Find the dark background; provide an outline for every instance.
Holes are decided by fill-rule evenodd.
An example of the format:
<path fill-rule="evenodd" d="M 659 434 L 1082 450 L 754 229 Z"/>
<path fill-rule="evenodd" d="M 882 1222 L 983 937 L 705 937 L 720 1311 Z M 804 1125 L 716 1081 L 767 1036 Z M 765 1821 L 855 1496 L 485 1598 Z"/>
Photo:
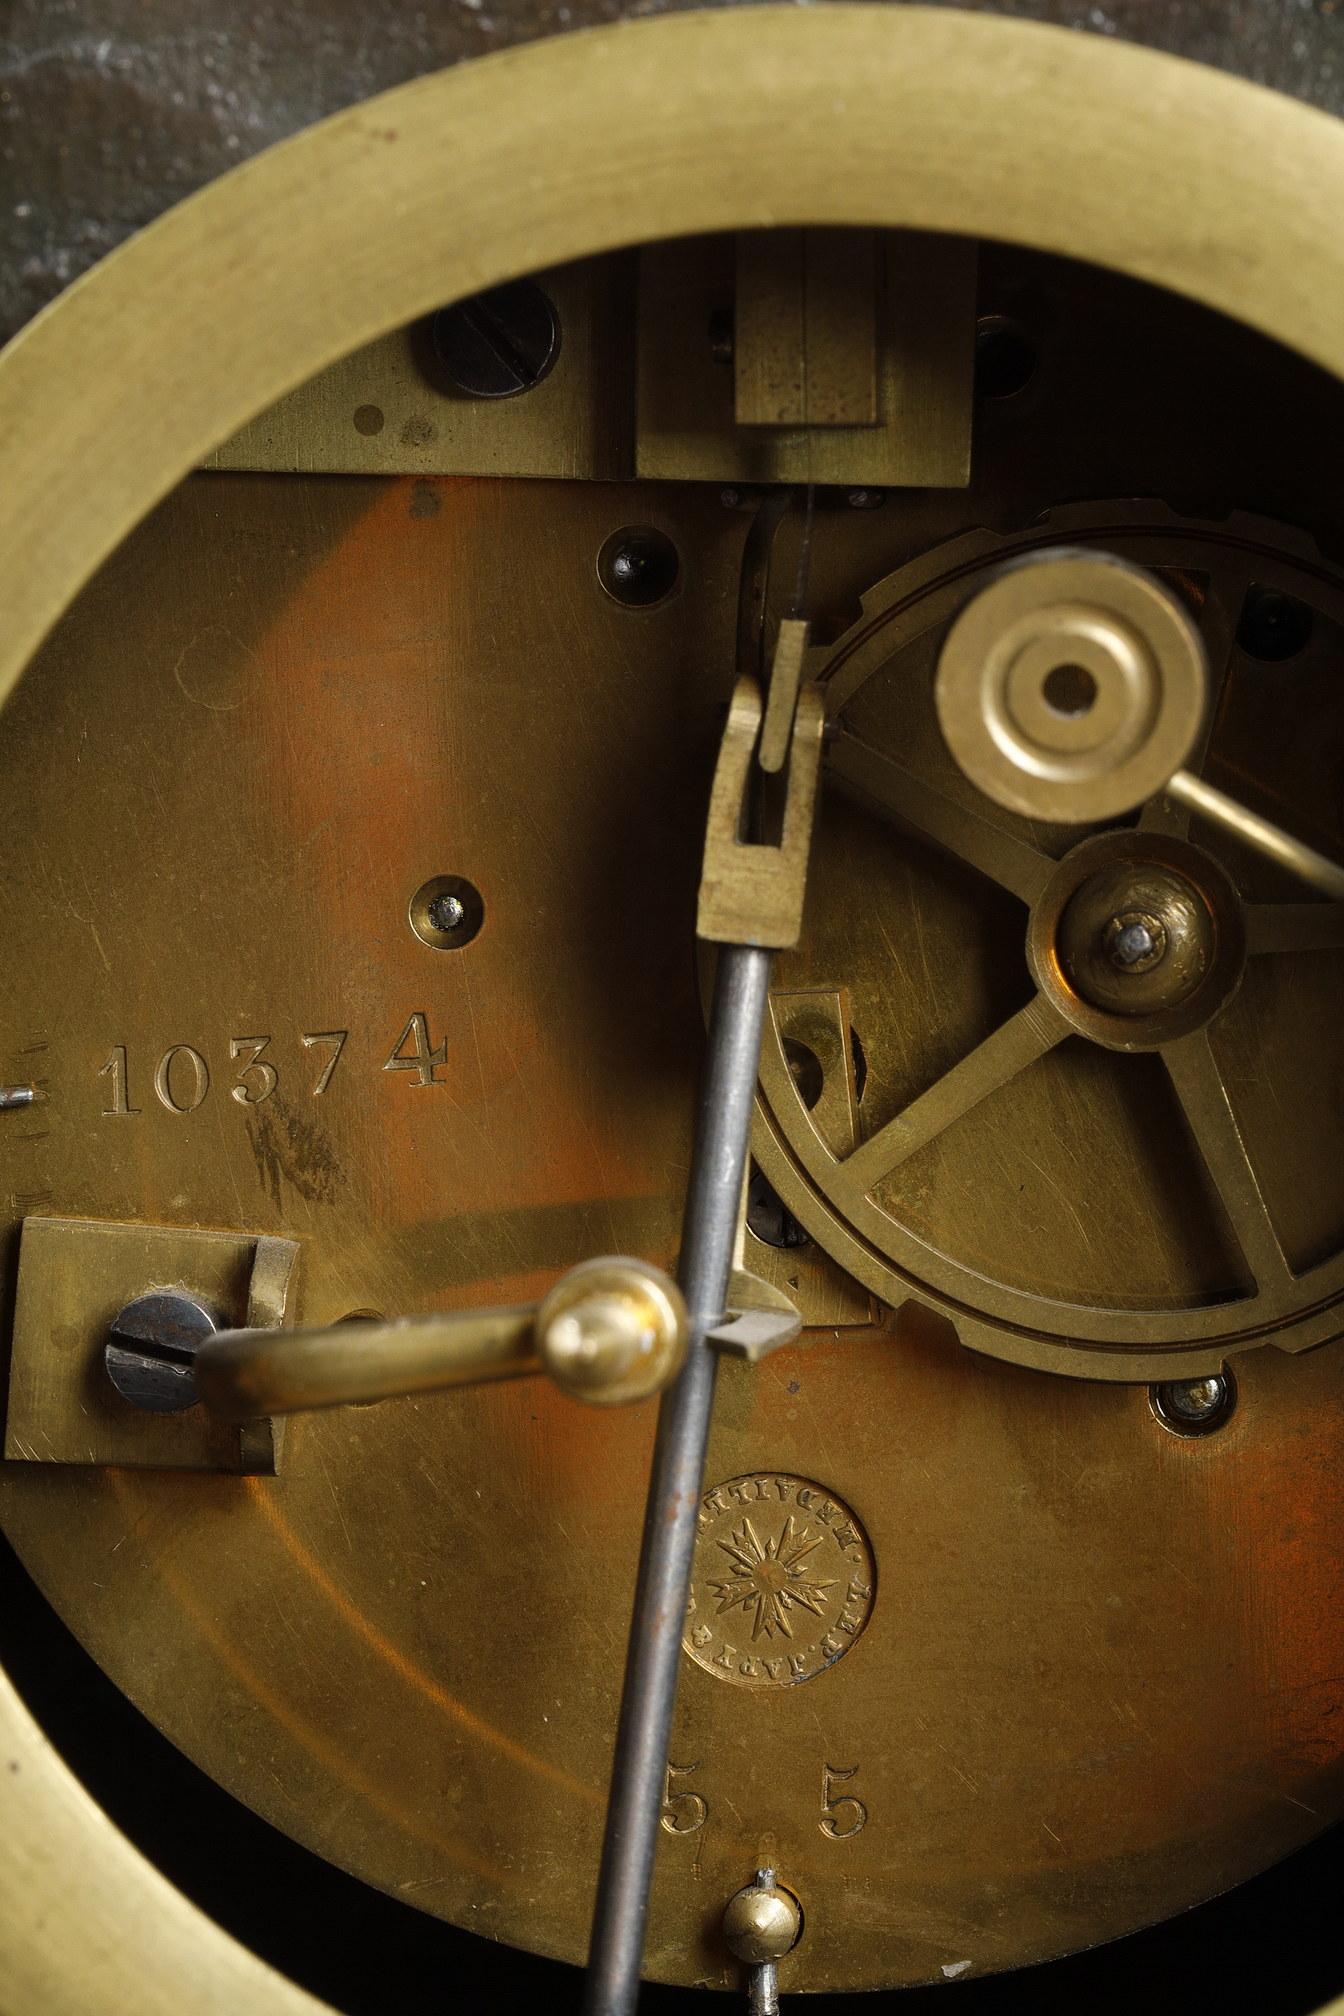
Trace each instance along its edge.
<path fill-rule="evenodd" d="M 71 1765 L 116 1821 L 180 1888 L 239 1938 L 346 2016 L 513 2016 L 514 2011 L 579 2016 L 580 1972 L 464 1933 L 362 1884 L 299 1847 L 236 1802 L 159 1735 L 75 1643 L 0 1539 L 0 1661 Z M 783 1998 L 793 2016 L 1177 2016 L 1313 2016 L 1344 1984 L 1340 1895 L 1344 1892 L 1344 1830 L 1339 1829 L 1229 1895 L 1112 1945 L 1016 1974 L 893 1993 Z M 646 1986 L 640 2016 L 739 2016 L 746 1999 Z"/>
<path fill-rule="evenodd" d="M 129 233 L 250 154 L 324 115 L 426 71 L 547 34 L 683 4 L 674 0 L 444 0 L 422 7 L 371 0 L 0 0 L 0 341 Z M 472 1938 L 368 1889 L 299 1849 L 233 1801 L 160 1737 L 83 1654 L 0 1542 L 0 1658 L 72 1765 L 127 1833 L 198 1903 L 288 1973 L 353 2016 L 429 2016 L 450 2008 L 578 2010 L 578 1974 Z M 1340 1915 L 1344 1846 L 1339 1830 L 1239 1892 L 1111 1947 L 1015 1976 L 889 1996 L 807 1999 L 808 2016 L 929 2016 L 1111 2016 L 1141 2010 L 1196 2016 L 1307 2016 L 1344 1984 Z M 986 0 L 983 10 L 1129 39 L 1218 66 L 1344 115 L 1344 0 Z M 652 2016 L 707 2006 L 689 1992 L 648 1989 L 643 2007 Z"/>
<path fill-rule="evenodd" d="M 0 342 L 130 232 L 249 155 L 329 113 L 418 75 L 503 47 L 621 17 L 669 11 L 678 0 L 406 0 L 0 0 Z M 1221 67 L 1344 115 L 1344 0 L 1029 0 L 981 0 L 983 10 L 1132 40 Z"/>

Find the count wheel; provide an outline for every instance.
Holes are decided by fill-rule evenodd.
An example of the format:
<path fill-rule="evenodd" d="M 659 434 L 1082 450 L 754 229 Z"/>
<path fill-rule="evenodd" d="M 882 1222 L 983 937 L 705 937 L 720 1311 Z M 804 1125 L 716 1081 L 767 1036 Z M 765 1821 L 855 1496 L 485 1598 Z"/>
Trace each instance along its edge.
<path fill-rule="evenodd" d="M 1336 999 L 1344 967 L 1344 906 L 1323 901 L 1159 794 L 1124 822 L 1048 829 L 995 807 L 960 774 L 939 733 L 932 692 L 936 656 L 955 613 L 1009 560 L 1043 546 L 1095 544 L 1155 570 L 1182 598 L 1202 632 L 1213 672 L 1210 718 L 1196 761 L 1211 779 L 1324 846 L 1339 850 L 1344 702 L 1337 679 L 1344 583 L 1297 534 L 1244 517 L 1193 525 L 1158 507 L 1106 504 L 1055 512 L 1019 534 L 963 537 L 887 577 L 864 596 L 860 617 L 813 665 L 828 695 L 827 793 L 803 947 L 780 962 L 763 1065 L 758 1157 L 791 1211 L 828 1252 L 888 1303 L 923 1302 L 973 1347 L 1033 1365 L 1128 1381 L 1216 1370 L 1226 1355 L 1265 1340 L 1294 1351 L 1337 1334 L 1344 1283 L 1344 1163 L 1338 1153 Z"/>

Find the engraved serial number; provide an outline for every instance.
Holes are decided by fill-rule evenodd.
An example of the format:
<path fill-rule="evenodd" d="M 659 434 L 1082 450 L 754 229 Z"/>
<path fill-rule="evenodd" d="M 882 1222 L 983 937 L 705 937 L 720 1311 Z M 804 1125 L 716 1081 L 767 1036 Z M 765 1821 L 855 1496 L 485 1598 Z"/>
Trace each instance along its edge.
<path fill-rule="evenodd" d="M 258 1107 L 275 1094 L 283 1078 L 299 1076 L 307 1095 L 316 1098 L 328 1093 L 348 1039 L 347 1029 L 298 1031 L 297 1044 L 305 1054 L 292 1060 L 276 1053 L 272 1034 L 241 1034 L 227 1039 L 227 1062 L 216 1053 L 214 1070 L 205 1049 L 186 1041 L 171 1043 L 158 1056 L 131 1054 L 126 1044 L 114 1044 L 97 1075 L 108 1082 L 102 1109 L 103 1118 L 137 1117 L 145 1108 L 139 1101 L 151 1098 L 165 1111 L 181 1117 L 198 1111 L 216 1090 L 216 1071 L 229 1098 L 241 1107 Z M 406 1076 L 413 1090 L 446 1083 L 447 1039 L 434 1043 L 425 1011 L 411 1013 L 377 1069 Z"/>

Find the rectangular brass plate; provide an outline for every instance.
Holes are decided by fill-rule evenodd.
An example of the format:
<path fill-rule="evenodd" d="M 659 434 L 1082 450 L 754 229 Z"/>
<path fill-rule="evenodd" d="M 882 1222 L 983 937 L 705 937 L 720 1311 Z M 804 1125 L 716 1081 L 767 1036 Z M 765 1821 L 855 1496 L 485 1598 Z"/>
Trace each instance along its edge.
<path fill-rule="evenodd" d="M 554 304 L 562 332 L 554 366 L 538 384 L 521 397 L 478 399 L 455 392 L 437 367 L 422 323 L 394 332 L 335 364 L 258 417 L 207 460 L 206 468 L 304 473 L 471 475 L 615 480 L 630 473 L 633 395 L 628 270 L 619 260 L 597 260 L 536 276 Z"/>
<path fill-rule="evenodd" d="M 620 481 L 639 477 L 736 483 L 809 481 L 842 486 L 964 486 L 969 479 L 976 256 L 971 242 L 927 235 L 816 232 L 749 235 L 741 244 L 806 244 L 806 283 L 798 279 L 796 372 L 811 411 L 830 424 L 739 425 L 744 413 L 760 414 L 771 387 L 757 383 L 739 412 L 740 372 L 715 358 L 709 325 L 717 313 L 732 319 L 737 285 L 745 284 L 742 360 L 753 355 L 750 301 L 769 312 L 729 237 L 688 240 L 644 249 L 637 267 L 631 254 L 594 260 L 537 275 L 556 310 L 562 336 L 554 367 L 526 394 L 491 400 L 455 392 L 434 357 L 425 321 L 397 331 L 343 359 L 268 409 L 210 457 L 205 466 L 213 470 L 360 475 L 475 475 Z M 877 315 L 858 313 L 859 303 L 874 299 Z"/>
<path fill-rule="evenodd" d="M 735 380 L 735 417 L 738 425 L 837 427 L 874 425 L 877 420 L 877 233 L 851 229 L 740 233 L 737 243 L 733 357 Z"/>
<path fill-rule="evenodd" d="M 834 485 L 962 487 L 969 480 L 977 254 L 971 242 L 911 232 L 884 235 L 878 267 L 877 424 L 802 428 L 737 425 L 735 369 L 715 356 L 708 334 L 715 319 L 733 312 L 736 274 L 735 241 L 730 237 L 681 241 L 645 248 L 640 257 L 636 474 L 643 478 L 680 478 L 732 483 L 809 482 Z"/>
<path fill-rule="evenodd" d="M 222 1328 L 284 1318 L 298 1248 L 293 1242 L 231 1233 L 74 1219 L 27 1217 L 21 1237 L 4 1453 L 9 1460 L 273 1474 L 276 1455 L 269 1424 L 248 1424 L 245 1429 L 214 1421 L 200 1405 L 176 1414 L 148 1414 L 120 1398 L 105 1374 L 101 1357 L 111 1321 L 130 1300 L 154 1287 L 184 1287 L 216 1315 Z"/>

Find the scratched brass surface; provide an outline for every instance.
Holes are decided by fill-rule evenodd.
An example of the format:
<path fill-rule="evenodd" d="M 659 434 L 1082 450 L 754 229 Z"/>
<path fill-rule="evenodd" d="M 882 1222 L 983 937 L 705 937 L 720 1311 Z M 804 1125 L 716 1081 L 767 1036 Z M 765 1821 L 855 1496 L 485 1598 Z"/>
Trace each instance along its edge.
<path fill-rule="evenodd" d="M 11 1217 L 45 1210 L 287 1232 L 304 1242 L 299 1321 L 528 1298 L 584 1253 L 614 1246 L 672 1259 L 701 1026 L 691 934 L 704 803 L 730 677 L 738 562 L 747 522 L 712 490 L 211 476 L 189 481 L 86 593 L 8 709 L 2 743 L 7 1070 L 37 1042 L 51 1098 L 16 1134 Z M 1344 1647 L 1344 1571 L 1332 1546 L 1344 1446 L 1340 1352 L 1245 1354 L 1231 1425 L 1202 1443 L 1165 1434 L 1141 1389 L 1058 1379 L 968 1353 L 910 1318 L 895 1329 L 823 1335 L 754 1369 L 726 1365 L 707 1480 L 796 1477 L 860 1521 L 875 1573 L 862 1633 L 804 1686 L 737 1685 L 686 1661 L 649 1951 L 662 1978 L 729 1982 L 716 1924 L 744 1868 L 768 1859 L 805 1896 L 809 1933 L 781 1970 L 785 1987 L 870 1985 L 1008 1965 L 1120 1932 L 1237 1880 L 1308 1836 L 1342 1804 L 1332 1685 Z M 280 1827 L 394 1893 L 479 1930 L 577 1959 L 585 1939 L 652 1424 L 651 1410 L 594 1416 L 532 1382 L 295 1420 L 276 1480 L 22 1465 L 0 1474 L 0 1512 L 25 1561 L 107 1670 L 193 1757 Z M 991 421 L 972 499 L 915 495 L 881 514 L 826 507 L 815 530 L 816 595 L 835 630 L 866 583 L 994 508 L 1031 517 L 1059 482 L 1047 451 L 1024 481 L 1015 438 Z M 634 520 L 662 526 L 682 551 L 682 588 L 655 611 L 623 612 L 600 591 L 593 563 L 609 532 Z M 426 947 L 406 925 L 407 896 L 437 873 L 466 874 L 484 897 L 485 927 L 461 952 Z M 852 945 L 868 947 L 869 885 L 836 875 L 853 814 L 831 797 L 822 808 L 822 912 L 848 904 Z M 941 903 L 947 876 L 877 822 L 863 844 L 889 851 L 913 902 Z M 1138 478 L 1193 443 L 1125 450 L 1135 417 L 1122 398 L 1095 457 Z M 1002 980 L 960 959 L 945 966 L 948 1007 L 979 1014 Z M 1048 289 L 1061 314 L 1092 283 L 1029 260 L 999 276 Z M 160 1058 L 190 1043 L 209 1073 L 158 1073 Z M 1059 1223 L 1046 1219 L 1034 1259 L 1055 1264 Z M 1097 389 L 1064 380 L 1058 418 Z"/>

